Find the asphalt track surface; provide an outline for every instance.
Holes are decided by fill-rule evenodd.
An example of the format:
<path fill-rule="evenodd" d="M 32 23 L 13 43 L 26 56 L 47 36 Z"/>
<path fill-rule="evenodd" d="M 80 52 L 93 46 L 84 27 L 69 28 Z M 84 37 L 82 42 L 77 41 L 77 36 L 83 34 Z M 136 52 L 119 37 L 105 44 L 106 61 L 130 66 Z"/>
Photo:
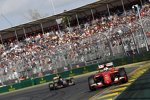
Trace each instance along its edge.
<path fill-rule="evenodd" d="M 89 91 L 88 84 L 87 80 L 90 75 L 86 75 L 88 76 L 83 76 L 75 79 L 76 83 L 76 85 L 65 88 L 60 89 L 58 90 L 50 91 L 48 87 L 48 85 L 46 85 L 30 89 L 17 92 L 15 92 L 3 95 L 0 95 L 0 100 L 87 100 L 91 97 L 95 95 L 96 93 L 105 91 L 107 89 L 106 87 L 98 89 L 98 90 L 93 92 Z M 130 73 L 139 67 L 132 67 L 130 68 L 126 68 L 127 75 L 128 74 Z"/>

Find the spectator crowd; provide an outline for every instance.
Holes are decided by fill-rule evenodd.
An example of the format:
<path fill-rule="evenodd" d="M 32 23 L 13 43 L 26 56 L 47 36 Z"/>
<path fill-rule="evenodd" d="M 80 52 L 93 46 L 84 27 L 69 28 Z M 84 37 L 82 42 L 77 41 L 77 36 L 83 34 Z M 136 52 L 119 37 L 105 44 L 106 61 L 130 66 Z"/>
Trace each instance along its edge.
<path fill-rule="evenodd" d="M 125 12 L 120 15 L 116 13 L 112 14 L 109 16 L 104 15 L 98 16 L 99 14 L 94 15 L 96 16 L 94 20 L 90 19 L 80 25 L 81 26 L 68 27 L 63 30 L 59 31 L 51 31 L 44 33 L 39 33 L 39 34 L 27 37 L 25 40 L 19 41 L 13 41 L 6 43 L 0 45 L 0 81 L 1 83 L 5 81 L 14 80 L 22 80 L 28 78 L 40 77 L 47 74 L 51 74 L 56 73 L 62 71 L 66 71 L 70 69 L 75 67 L 79 67 L 79 65 L 75 66 L 75 64 L 82 63 L 93 60 L 107 58 L 105 57 L 113 56 L 119 54 L 131 56 L 129 55 L 138 53 L 137 47 L 141 48 L 145 47 L 145 43 L 144 36 L 142 33 L 142 26 L 137 23 L 140 22 L 139 17 L 136 11 L 130 10 Z M 140 11 L 141 16 L 143 20 L 144 29 L 148 39 L 148 44 L 150 45 L 149 39 L 150 33 L 150 4 L 144 4 Z"/>

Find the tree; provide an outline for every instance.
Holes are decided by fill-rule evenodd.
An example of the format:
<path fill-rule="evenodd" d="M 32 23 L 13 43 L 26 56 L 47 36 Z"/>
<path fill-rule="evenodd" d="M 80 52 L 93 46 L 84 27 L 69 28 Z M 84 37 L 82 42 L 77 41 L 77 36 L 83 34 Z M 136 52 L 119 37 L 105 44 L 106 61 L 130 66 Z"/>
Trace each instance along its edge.
<path fill-rule="evenodd" d="M 69 16 L 64 16 L 62 19 L 62 23 L 66 26 L 70 27 L 70 25 L 71 17 Z M 64 12 L 67 12 L 67 10 L 64 10 Z"/>
<path fill-rule="evenodd" d="M 66 16 L 62 18 L 62 23 L 66 26 L 70 27 L 71 16 L 70 18 L 70 16 Z"/>

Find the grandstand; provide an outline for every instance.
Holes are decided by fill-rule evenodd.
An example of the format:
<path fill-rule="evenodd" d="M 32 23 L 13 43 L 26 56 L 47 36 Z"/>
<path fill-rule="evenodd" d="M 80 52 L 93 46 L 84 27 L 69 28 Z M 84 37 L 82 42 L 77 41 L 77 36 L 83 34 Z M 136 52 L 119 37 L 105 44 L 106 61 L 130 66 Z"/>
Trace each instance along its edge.
<path fill-rule="evenodd" d="M 132 6 L 136 4 L 141 5 L 140 0 L 123 0 L 123 6 L 121 1 L 117 0 L 101 0 L 94 3 L 75 9 L 56 15 L 24 24 L 0 31 L 1 40 L 0 53 L 0 74 L 1 84 L 9 84 L 14 82 L 18 82 L 23 79 L 30 78 L 40 77 L 44 75 L 51 74 L 68 70 L 74 68 L 91 64 L 95 63 L 99 63 L 105 60 L 112 59 L 123 56 L 131 56 L 140 53 L 144 51 L 149 51 L 150 39 L 149 35 L 150 31 L 150 6 L 148 2 L 144 2 L 140 9 L 141 19 L 139 17 L 137 11 L 133 11 Z M 68 18 L 68 24 L 60 23 L 58 26 L 56 20 L 61 18 Z"/>

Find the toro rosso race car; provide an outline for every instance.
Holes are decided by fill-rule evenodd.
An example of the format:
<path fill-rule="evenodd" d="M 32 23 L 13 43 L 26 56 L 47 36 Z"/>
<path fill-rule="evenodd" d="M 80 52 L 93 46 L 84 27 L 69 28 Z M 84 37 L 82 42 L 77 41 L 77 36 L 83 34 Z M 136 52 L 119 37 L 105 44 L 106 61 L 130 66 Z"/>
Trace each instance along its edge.
<path fill-rule="evenodd" d="M 53 82 L 51 83 L 49 83 L 49 88 L 50 90 L 54 90 L 66 87 L 73 85 L 75 85 L 74 79 L 72 78 L 65 79 L 60 77 L 62 76 L 58 76 L 53 78 Z"/>
<path fill-rule="evenodd" d="M 118 68 L 118 69 L 114 67 L 112 62 L 102 65 L 100 65 L 98 66 L 99 70 L 100 71 L 96 73 L 96 74 L 89 77 L 88 80 L 89 89 L 92 91 L 96 90 L 96 89 L 104 86 L 108 86 L 115 83 L 124 83 L 128 82 L 128 78 L 126 72 L 124 68 Z"/>

